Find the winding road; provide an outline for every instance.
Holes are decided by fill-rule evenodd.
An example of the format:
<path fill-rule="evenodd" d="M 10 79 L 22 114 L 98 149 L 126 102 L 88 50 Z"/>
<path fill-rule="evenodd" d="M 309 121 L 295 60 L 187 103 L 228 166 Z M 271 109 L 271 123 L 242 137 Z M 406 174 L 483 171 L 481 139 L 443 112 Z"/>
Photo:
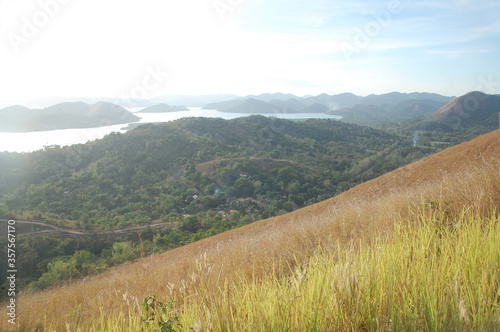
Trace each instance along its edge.
<path fill-rule="evenodd" d="M 19 235 L 37 235 L 50 234 L 58 232 L 65 233 L 71 235 L 89 235 L 97 232 L 82 232 L 67 228 L 57 226 L 40 221 L 15 220 L 16 224 L 23 224 L 36 225 L 44 227 L 51 228 L 50 230 L 43 230 L 27 232 L 18 234 Z M 123 234 L 135 232 L 142 229 L 149 227 L 158 227 L 175 224 L 174 223 L 165 222 L 159 223 L 147 225 L 131 227 L 122 229 L 118 229 L 107 231 L 97 231 L 98 234 Z M 5 219 L 0 219 L 0 223 L 6 223 L 9 221 Z"/>

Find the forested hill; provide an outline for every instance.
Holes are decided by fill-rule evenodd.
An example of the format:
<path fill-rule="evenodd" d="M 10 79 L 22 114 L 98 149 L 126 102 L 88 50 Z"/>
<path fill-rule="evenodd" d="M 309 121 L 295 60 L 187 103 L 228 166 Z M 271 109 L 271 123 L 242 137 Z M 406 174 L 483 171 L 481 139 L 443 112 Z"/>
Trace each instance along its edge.
<path fill-rule="evenodd" d="M 18 228 L 19 268 L 24 273 L 18 278 L 21 288 L 39 289 L 78 277 L 83 277 L 151 252 L 156 253 L 192 242 L 262 219 L 278 215 L 327 199 L 356 185 L 431 153 L 431 148 L 413 147 L 413 142 L 385 132 L 332 120 L 312 120 L 297 122 L 259 116 L 229 120 L 189 118 L 168 123 L 143 125 L 124 134 L 116 133 L 86 144 L 67 147 L 53 147 L 33 153 L 0 153 L 0 219 L 45 221 L 58 227 L 70 227 L 76 235 L 44 233 L 37 226 Z M 115 229 L 132 230 L 126 236 L 113 235 Z M 6 281 L 0 290 L 9 288 Z M 0 247 L 6 247 L 5 241 L 0 241 Z"/>
<path fill-rule="evenodd" d="M 65 220 L 78 221 L 77 227 L 87 230 L 111 229 L 160 221 L 182 220 L 187 215 L 197 216 L 199 221 L 188 230 L 195 233 L 209 226 L 203 223 L 206 211 L 239 211 L 235 221 L 250 221 L 284 213 L 335 195 L 355 185 L 417 159 L 431 152 L 425 148 L 413 148 L 412 143 L 382 131 L 331 120 L 311 120 L 298 122 L 258 116 L 232 120 L 189 118 L 168 123 L 143 125 L 125 134 L 114 133 L 99 141 L 68 147 L 54 147 L 28 154 L 0 153 L 0 200 L 1 214 L 23 214 L 28 218 L 45 220 L 65 226 Z M 200 173 L 196 165 L 218 160 L 216 170 Z M 265 162 L 274 159 L 289 161 L 288 167 L 281 163 Z"/>
<path fill-rule="evenodd" d="M 81 102 L 65 102 L 42 109 L 31 109 L 21 106 L 12 106 L 0 110 L 0 132 L 21 132 L 44 131 L 60 129 L 83 128 L 90 128 L 118 124 L 124 124 L 138 121 L 141 119 L 122 107 L 108 102 L 99 102 L 91 105 Z"/>

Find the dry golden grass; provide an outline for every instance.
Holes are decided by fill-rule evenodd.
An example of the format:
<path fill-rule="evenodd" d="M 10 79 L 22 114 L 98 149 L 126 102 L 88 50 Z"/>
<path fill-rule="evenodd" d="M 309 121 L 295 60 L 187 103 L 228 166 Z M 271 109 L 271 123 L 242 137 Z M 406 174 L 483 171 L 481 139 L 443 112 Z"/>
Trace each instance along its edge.
<path fill-rule="evenodd" d="M 296 264 L 306 265 L 321 247 L 324 252 L 335 251 L 339 244 L 358 238 L 368 242 L 376 236 L 384 236 L 392 231 L 395 220 L 401 220 L 417 212 L 423 203 L 431 205 L 436 204 L 457 214 L 466 207 L 479 213 L 491 213 L 494 208 L 500 208 L 500 132 L 494 132 L 424 159 L 361 185 L 337 197 L 286 215 L 262 221 L 173 250 L 117 267 L 97 276 L 31 295 L 18 296 L 18 330 L 27 331 L 48 326 L 57 331 L 78 326 L 85 331 L 102 318 L 122 312 L 125 320 L 130 311 L 139 311 L 139 301 L 152 294 L 157 294 L 162 301 L 172 297 L 181 303 L 196 293 L 201 282 L 209 293 L 206 298 L 217 299 L 217 293 L 235 279 L 244 277 L 258 280 L 267 276 L 285 274 Z M 6 320 L 1 320 L 0 330 L 7 330 L 8 326 Z"/>

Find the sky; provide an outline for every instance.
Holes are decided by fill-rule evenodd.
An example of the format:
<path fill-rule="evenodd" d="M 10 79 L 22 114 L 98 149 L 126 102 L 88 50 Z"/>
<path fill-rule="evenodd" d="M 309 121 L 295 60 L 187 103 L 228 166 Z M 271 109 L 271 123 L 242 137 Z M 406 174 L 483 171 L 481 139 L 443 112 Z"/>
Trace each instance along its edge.
<path fill-rule="evenodd" d="M 0 0 L 0 99 L 20 103 L 24 100 L 45 97 L 68 97 L 151 98 L 164 95 L 254 94 L 280 92 L 301 95 L 335 94 L 349 92 L 359 95 L 380 94 L 393 91 L 408 92 L 431 92 L 457 97 L 475 89 L 500 95 L 500 20 L 500 0 L 447 0 L 439 1 L 415 0 L 328 1 L 324 0 L 101 0 Z"/>

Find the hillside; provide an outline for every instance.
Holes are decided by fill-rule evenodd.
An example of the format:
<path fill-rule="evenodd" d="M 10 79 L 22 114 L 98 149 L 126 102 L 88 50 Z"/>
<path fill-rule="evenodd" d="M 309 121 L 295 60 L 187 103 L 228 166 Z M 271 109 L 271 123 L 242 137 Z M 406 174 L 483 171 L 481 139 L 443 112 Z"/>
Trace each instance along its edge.
<path fill-rule="evenodd" d="M 498 128 L 499 123 L 500 101 L 500 97 L 495 95 L 488 95 L 481 92 L 473 91 L 448 103 L 432 114 L 432 119 L 439 122 L 448 123 L 454 126 L 465 127 L 470 127 L 480 125 L 490 126 L 493 128 Z"/>
<path fill-rule="evenodd" d="M 80 235 L 69 239 L 60 238 L 24 237 L 17 244 L 25 253 L 19 255 L 18 264 L 26 272 L 18 278 L 27 289 L 42 289 L 75 276 L 82 278 L 125 261 L 134 259 L 145 253 L 165 251 L 263 219 L 287 213 L 332 197 L 358 184 L 428 155 L 436 149 L 412 147 L 412 142 L 387 132 L 331 120 L 310 120 L 297 122 L 257 116 L 226 121 L 221 119 L 189 118 L 167 123 L 143 125 L 124 134 L 111 134 L 100 140 L 69 147 L 52 147 L 29 154 L 1 153 L 0 160 L 0 218 L 42 222 L 61 228 L 69 228 L 67 233 Z M 126 229 L 137 231 L 120 238 L 105 235 Z M 81 263 L 80 251 L 85 251 L 85 265 Z M 34 226 L 29 233 L 36 234 L 38 229 Z M 146 250 L 138 250 L 141 242 Z"/>
<path fill-rule="evenodd" d="M 272 104 L 254 98 L 250 98 L 243 101 L 242 103 L 235 106 L 219 110 L 219 111 L 231 113 L 259 114 L 280 113 L 280 108 Z"/>
<path fill-rule="evenodd" d="M 328 114 L 342 116 L 342 121 L 355 122 L 363 123 L 370 122 L 387 119 L 387 116 L 389 105 L 383 105 L 361 104 L 358 104 L 345 108 L 328 112 Z"/>
<path fill-rule="evenodd" d="M 5 153 L 0 155 L 0 164 L 6 171 L 0 175 L 0 204 L 4 203 L 11 211 L 32 212 L 40 218 L 45 214 L 57 214 L 61 219 L 78 220 L 89 228 L 124 227 L 135 221 L 138 214 L 145 220 L 165 219 L 170 214 L 195 214 L 222 205 L 228 209 L 236 198 L 252 197 L 261 203 L 254 208 L 271 215 L 313 203 L 319 198 L 328 198 L 349 187 L 419 158 L 429 152 L 425 149 L 412 149 L 409 142 L 401 142 L 399 137 L 384 132 L 338 122 L 313 120 L 297 123 L 292 121 L 255 117 L 228 121 L 217 119 L 186 119 L 163 124 L 142 126 L 125 134 L 112 134 L 102 140 L 75 147 L 53 148 L 26 155 Z M 194 167 L 198 164 L 221 159 L 244 157 L 283 159 L 295 162 L 293 169 L 280 171 L 281 167 L 277 167 L 271 172 L 265 172 L 244 161 L 231 167 L 219 168 L 217 178 L 208 178 Z M 240 171 L 252 174 L 252 180 L 235 178 Z M 187 198 L 195 195 L 206 200 L 194 201 Z M 151 201 L 151 196 L 161 197 Z M 308 167 L 315 168 L 312 174 Z"/>
<path fill-rule="evenodd" d="M 288 109 L 295 111 L 305 108 L 305 104 L 295 98 L 291 98 L 287 100 L 272 99 L 269 103 L 274 105 L 281 109 L 287 110 Z"/>
<path fill-rule="evenodd" d="M 203 109 L 209 109 L 222 110 L 227 109 L 232 107 L 236 107 L 240 105 L 244 102 L 244 99 L 239 98 L 237 99 L 232 99 L 227 101 L 210 103 L 203 106 Z"/>
<path fill-rule="evenodd" d="M 445 104 L 445 102 L 432 100 L 414 100 L 410 99 L 401 102 L 391 107 L 391 112 L 393 116 L 404 118 L 412 118 L 432 113 L 437 110 Z"/>
<path fill-rule="evenodd" d="M 500 97 L 496 95 L 489 95 L 479 92 L 470 92 L 453 100 L 432 113 L 411 119 L 401 121 L 393 126 L 404 132 L 412 135 L 416 145 L 457 144 L 499 128 Z"/>
<path fill-rule="evenodd" d="M 400 120 L 416 118 L 430 114 L 441 108 L 446 103 L 440 101 L 421 99 L 405 99 L 395 104 L 377 104 L 359 103 L 346 108 L 326 112 L 329 114 L 342 116 L 342 121 L 354 123 L 374 125 L 380 123 L 392 122 Z M 400 97 L 395 100 L 401 99 Z"/>
<path fill-rule="evenodd" d="M 118 105 L 105 102 L 101 102 L 91 105 L 80 102 L 66 102 L 42 109 L 31 109 L 21 106 L 14 106 L 6 108 L 0 110 L 0 131 L 5 132 L 19 132 L 42 131 L 61 129 L 82 128 L 87 128 L 118 124 L 122 124 L 139 121 L 141 119 Z"/>
<path fill-rule="evenodd" d="M 461 300 L 459 292 L 468 292 L 479 285 L 490 291 L 500 279 L 498 273 L 488 274 L 494 283 L 486 283 L 480 267 L 456 267 L 448 274 L 439 274 L 445 281 L 442 288 L 433 288 L 437 283 L 425 278 L 440 266 L 448 268 L 446 262 L 431 266 L 431 271 L 412 269 L 410 265 L 422 262 L 432 263 L 442 253 L 444 258 L 450 257 L 446 246 L 439 249 L 438 242 L 444 244 L 448 236 L 447 227 L 461 229 L 454 222 L 465 215 L 491 217 L 500 206 L 500 133 L 496 131 L 421 160 L 365 183 L 331 199 L 282 216 L 257 222 L 174 250 L 113 269 L 101 275 L 33 295 L 21 295 L 18 313 L 21 329 L 43 326 L 54 328 L 79 327 L 83 329 L 140 324 L 139 301 L 155 293 L 162 302 L 174 297 L 185 330 L 196 327 L 205 330 L 209 328 L 239 330 L 250 324 L 255 331 L 272 325 L 276 329 L 300 330 L 333 326 L 355 329 L 401 328 L 409 324 L 419 330 L 434 324 L 440 329 L 461 324 L 468 329 L 485 328 L 499 316 L 495 308 L 497 295 L 476 304 L 471 298 Z M 400 255 L 402 260 L 383 265 L 386 260 L 374 261 L 381 249 L 398 241 L 390 236 L 396 226 L 398 234 L 406 232 L 394 222 L 406 222 L 417 233 L 428 214 L 430 222 L 429 235 L 422 234 L 424 243 L 391 252 L 388 256 Z M 484 242 L 474 242 L 473 246 L 492 243 L 488 266 L 495 266 L 500 258 L 495 238 Z M 322 273 L 323 279 L 315 276 L 315 267 L 329 257 L 328 273 Z M 376 283 L 360 288 L 367 274 L 388 288 L 378 288 Z M 266 303 L 280 298 L 289 285 L 294 288 L 277 304 L 267 307 Z M 365 308 L 364 296 L 373 301 L 383 301 L 374 309 Z M 358 243 L 360 252 L 368 252 L 358 262 L 347 257 L 357 257 Z M 341 309 L 357 305 L 364 313 Z M 321 282 L 329 275 L 338 276 L 337 281 Z M 318 286 L 313 293 L 306 293 L 306 285 Z M 449 305 L 455 312 L 442 313 L 441 308 Z M 440 297 L 429 297 L 426 292 L 440 291 Z M 401 274 L 403 284 L 389 282 Z M 391 300 L 397 301 L 399 310 L 392 311 Z M 334 296 L 325 302 L 321 294 Z M 478 254 L 481 247 L 468 247 Z M 404 286 L 414 281 L 415 288 Z M 390 294 L 388 303 L 382 294 Z M 458 247 L 456 253 L 461 254 L 464 248 Z M 404 296 L 416 299 L 409 303 Z M 469 262 L 479 261 L 474 255 Z M 278 319 L 271 319 L 276 315 L 283 315 Z M 309 311 L 311 305 L 318 309 Z M 377 245 L 370 250 L 370 243 Z M 407 311 L 404 306 L 415 308 Z M 6 327 L 5 319 L 0 326 Z"/>
<path fill-rule="evenodd" d="M 254 167 L 260 168 L 267 171 L 271 171 L 275 169 L 283 168 L 289 166 L 295 166 L 296 163 L 286 160 L 280 160 L 269 158 L 232 158 L 228 159 L 220 159 L 207 162 L 196 165 L 196 169 L 200 172 L 205 173 L 212 175 L 219 169 L 223 167 L 227 167 L 229 165 L 233 166 L 234 164 L 246 162 L 250 165 Z"/>

